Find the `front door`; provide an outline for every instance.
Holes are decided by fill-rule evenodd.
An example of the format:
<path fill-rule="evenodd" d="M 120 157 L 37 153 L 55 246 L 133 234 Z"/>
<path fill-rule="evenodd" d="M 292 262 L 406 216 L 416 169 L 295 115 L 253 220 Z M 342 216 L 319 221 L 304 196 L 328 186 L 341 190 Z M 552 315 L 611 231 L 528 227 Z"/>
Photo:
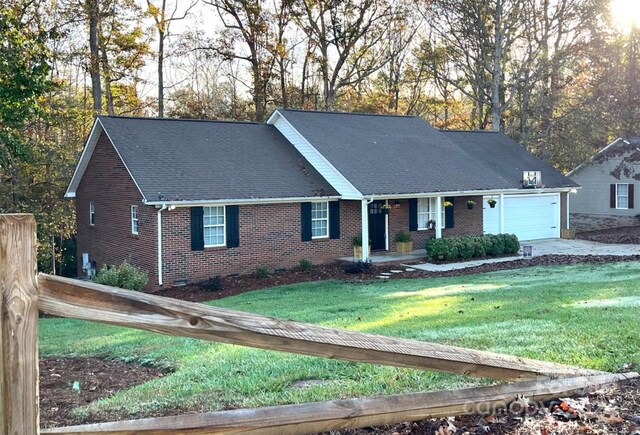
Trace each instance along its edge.
<path fill-rule="evenodd" d="M 386 234 L 386 216 L 383 211 L 382 206 L 385 202 L 383 201 L 374 201 L 368 205 L 369 217 L 369 235 L 371 242 L 371 250 L 382 250 L 386 249 L 386 242 L 385 238 Z"/>

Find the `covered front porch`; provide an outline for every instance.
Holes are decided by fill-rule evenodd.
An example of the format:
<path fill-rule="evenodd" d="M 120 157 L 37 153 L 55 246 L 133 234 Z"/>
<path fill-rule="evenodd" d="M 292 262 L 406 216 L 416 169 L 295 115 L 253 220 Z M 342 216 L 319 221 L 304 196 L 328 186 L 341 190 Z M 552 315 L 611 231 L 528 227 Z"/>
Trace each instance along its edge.
<path fill-rule="evenodd" d="M 425 256 L 424 246 L 428 239 L 454 235 L 483 233 L 483 207 L 488 205 L 483 203 L 483 195 L 462 195 L 454 196 L 443 194 L 439 195 L 407 197 L 376 197 L 360 201 L 361 233 L 354 240 L 354 256 L 348 258 L 379 263 L 388 263 L 408 261 Z M 368 240 L 369 249 L 357 249 L 356 243 Z M 408 250 L 404 243 L 408 238 L 413 245 Z"/>

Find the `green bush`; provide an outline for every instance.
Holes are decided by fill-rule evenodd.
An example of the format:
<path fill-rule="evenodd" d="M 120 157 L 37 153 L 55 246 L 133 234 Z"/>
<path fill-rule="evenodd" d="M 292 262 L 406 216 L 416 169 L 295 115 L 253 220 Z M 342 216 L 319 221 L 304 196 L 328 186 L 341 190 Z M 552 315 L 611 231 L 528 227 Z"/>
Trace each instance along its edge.
<path fill-rule="evenodd" d="M 299 266 L 301 270 L 307 270 L 311 269 L 312 265 L 311 261 L 310 261 L 306 259 L 302 259 L 299 263 Z"/>
<path fill-rule="evenodd" d="M 258 266 L 255 271 L 256 276 L 259 278 L 266 278 L 270 277 L 270 274 L 268 269 L 264 266 Z"/>
<path fill-rule="evenodd" d="M 96 283 L 130 290 L 139 291 L 148 283 L 148 273 L 129 263 L 126 260 L 118 266 L 107 267 L 106 264 L 91 280 Z"/>
<path fill-rule="evenodd" d="M 453 261 L 490 256 L 498 256 L 506 254 L 514 254 L 518 252 L 519 248 L 519 243 L 517 237 L 511 234 L 503 234 L 499 235 L 490 235 L 476 236 L 472 235 L 447 238 L 433 239 L 428 240 L 426 244 L 427 258 L 431 261 Z"/>

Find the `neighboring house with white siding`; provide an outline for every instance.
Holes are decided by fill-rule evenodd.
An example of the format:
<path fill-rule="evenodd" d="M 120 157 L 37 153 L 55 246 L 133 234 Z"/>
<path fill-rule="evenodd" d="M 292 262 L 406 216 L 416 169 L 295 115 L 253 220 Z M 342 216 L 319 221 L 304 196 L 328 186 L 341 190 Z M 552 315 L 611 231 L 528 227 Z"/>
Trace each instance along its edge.
<path fill-rule="evenodd" d="M 593 156 L 590 161 L 576 168 L 566 175 L 583 187 L 576 194 L 571 196 L 571 208 L 570 219 L 571 227 L 579 231 L 591 230 L 635 225 L 639 223 L 640 211 L 635 203 L 635 185 L 640 183 L 640 138 L 618 138 L 605 147 Z"/>

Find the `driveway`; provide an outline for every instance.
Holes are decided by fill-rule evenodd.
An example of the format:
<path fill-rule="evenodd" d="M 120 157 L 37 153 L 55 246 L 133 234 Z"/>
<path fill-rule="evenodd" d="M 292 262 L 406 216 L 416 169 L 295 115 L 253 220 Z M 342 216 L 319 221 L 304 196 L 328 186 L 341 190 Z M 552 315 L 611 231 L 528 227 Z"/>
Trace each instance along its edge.
<path fill-rule="evenodd" d="M 542 239 L 544 240 L 520 241 L 520 246 L 532 246 L 532 256 L 553 255 L 602 255 L 617 256 L 640 255 L 640 245 L 634 244 L 606 244 L 585 240 L 575 239 L 571 240 L 567 239 Z M 434 272 L 438 272 L 463 269 L 480 265 L 518 260 L 527 261 L 520 254 L 519 256 L 505 257 L 490 259 L 473 260 L 466 262 L 451 263 L 445 264 L 436 264 L 428 263 L 408 266 L 416 269 Z"/>
<path fill-rule="evenodd" d="M 617 256 L 640 255 L 640 245 L 632 244 L 605 244 L 592 241 L 577 239 L 542 239 L 544 240 L 524 241 L 520 242 L 521 246 L 526 245 L 532 246 L 532 256 L 557 254 L 558 255 L 610 255 Z"/>

